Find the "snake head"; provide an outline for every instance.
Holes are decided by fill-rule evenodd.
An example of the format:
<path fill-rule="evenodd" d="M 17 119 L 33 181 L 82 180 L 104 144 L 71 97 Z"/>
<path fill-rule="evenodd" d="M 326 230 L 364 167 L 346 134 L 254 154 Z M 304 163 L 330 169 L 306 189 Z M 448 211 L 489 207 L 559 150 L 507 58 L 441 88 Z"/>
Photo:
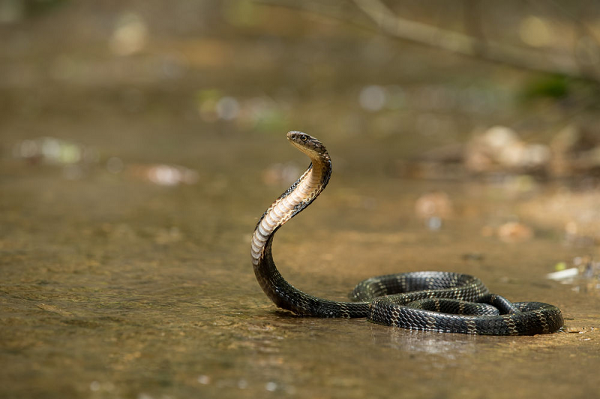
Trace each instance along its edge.
<path fill-rule="evenodd" d="M 312 159 L 316 158 L 321 159 L 325 158 L 329 160 L 329 155 L 324 145 L 317 139 L 305 133 L 298 131 L 291 131 L 287 133 L 287 137 L 290 142 L 301 151 L 307 155 Z"/>

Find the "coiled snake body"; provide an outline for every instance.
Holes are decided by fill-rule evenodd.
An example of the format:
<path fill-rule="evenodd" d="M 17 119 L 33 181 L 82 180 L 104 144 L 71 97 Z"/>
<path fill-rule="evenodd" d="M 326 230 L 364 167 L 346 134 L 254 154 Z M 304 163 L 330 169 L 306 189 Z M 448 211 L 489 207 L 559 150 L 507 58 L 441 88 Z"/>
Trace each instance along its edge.
<path fill-rule="evenodd" d="M 524 302 L 512 303 L 500 296 L 491 293 L 478 278 L 463 274 L 433 271 L 401 273 L 370 278 L 359 283 L 351 294 L 352 302 L 340 302 L 315 297 L 296 289 L 281 276 L 273 260 L 271 247 L 275 233 L 285 223 L 312 203 L 328 183 L 332 171 L 330 155 L 320 141 L 302 132 L 289 132 L 286 137 L 296 147 L 311 158 L 311 164 L 303 175 L 270 206 L 258 222 L 252 237 L 251 248 L 252 260 L 256 277 L 263 290 L 276 305 L 300 315 L 331 318 L 336 317 L 352 318 L 365 317 L 376 323 L 410 329 L 457 333 L 496 335 L 527 335 L 556 332 L 563 324 L 562 312 L 555 306 L 537 302 Z"/>

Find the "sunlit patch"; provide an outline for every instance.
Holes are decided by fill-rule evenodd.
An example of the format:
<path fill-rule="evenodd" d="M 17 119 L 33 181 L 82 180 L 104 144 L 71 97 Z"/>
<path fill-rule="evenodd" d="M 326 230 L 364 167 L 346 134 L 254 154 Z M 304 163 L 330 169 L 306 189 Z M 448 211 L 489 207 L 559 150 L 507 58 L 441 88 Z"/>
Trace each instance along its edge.
<path fill-rule="evenodd" d="M 113 392 L 115 389 L 115 385 L 111 382 L 106 382 L 92 381 L 90 384 L 90 390 L 93 392 Z"/>
<path fill-rule="evenodd" d="M 210 384 L 211 380 L 211 379 L 209 376 L 205 375 L 200 375 L 197 380 L 200 384 L 205 385 Z"/>
<path fill-rule="evenodd" d="M 162 186 L 175 186 L 181 184 L 185 184 L 190 185 L 195 184 L 199 181 L 199 176 L 197 171 L 178 165 L 157 164 L 153 165 L 133 165 L 126 170 L 133 176 Z"/>
<path fill-rule="evenodd" d="M 548 20 L 537 16 L 530 16 L 522 20 L 519 29 L 519 34 L 523 42 L 531 46 L 538 47 L 548 46 L 552 43 L 553 39 L 552 29 Z"/>
<path fill-rule="evenodd" d="M 16 143 L 13 147 L 13 157 L 23 159 L 31 163 L 38 163 L 64 165 L 71 165 L 81 163 L 88 164 L 97 162 L 99 157 L 96 150 L 70 141 L 49 137 L 34 139 L 29 139 Z"/>
<path fill-rule="evenodd" d="M 363 108 L 370 111 L 378 111 L 382 109 L 386 104 L 387 100 L 387 93 L 385 88 L 381 86 L 375 85 L 371 85 L 363 88 L 360 93 L 359 98 L 359 103 L 361 106 Z"/>
<path fill-rule="evenodd" d="M 560 270 L 555 272 L 549 273 L 545 276 L 549 279 L 555 280 L 557 281 L 561 281 L 565 283 L 572 282 L 574 278 L 578 276 L 579 272 L 578 268 L 567 268 L 569 269 Z"/>
<path fill-rule="evenodd" d="M 240 106 L 238 102 L 235 98 L 226 96 L 219 99 L 216 104 L 216 111 L 217 115 L 220 119 L 229 120 L 235 119 L 239 114 L 240 110 Z"/>
<path fill-rule="evenodd" d="M 267 391 L 272 392 L 276 391 L 278 387 L 277 383 L 273 382 L 268 382 L 267 384 L 266 382 L 265 388 Z"/>
<path fill-rule="evenodd" d="M 118 19 L 114 30 L 109 42 L 110 48 L 116 55 L 130 55 L 140 51 L 145 47 L 148 39 L 148 29 L 146 24 L 140 15 L 133 13 L 123 13 Z"/>
<path fill-rule="evenodd" d="M 96 392 L 94 391 L 98 391 L 100 388 L 100 383 L 97 381 L 92 381 L 94 382 L 90 383 L 90 390 Z"/>
<path fill-rule="evenodd" d="M 49 137 L 37 139 L 30 139 L 19 142 L 14 145 L 12 151 L 15 158 L 22 159 L 31 164 L 44 164 L 62 166 L 62 176 L 68 180 L 76 180 L 82 178 L 99 164 L 99 155 L 96 149 L 65 140 Z M 199 175 L 197 171 L 180 165 L 158 164 L 139 164 L 127 165 L 121 158 L 113 156 L 107 159 L 104 165 L 107 172 L 115 175 L 123 173 L 127 176 L 146 181 L 163 186 L 174 186 L 182 184 L 191 185 L 196 184 L 199 180 Z"/>

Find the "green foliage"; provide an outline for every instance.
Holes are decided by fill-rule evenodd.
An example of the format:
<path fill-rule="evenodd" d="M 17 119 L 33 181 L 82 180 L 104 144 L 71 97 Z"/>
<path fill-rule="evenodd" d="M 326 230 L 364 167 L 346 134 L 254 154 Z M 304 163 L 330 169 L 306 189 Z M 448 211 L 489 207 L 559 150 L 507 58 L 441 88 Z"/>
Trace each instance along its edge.
<path fill-rule="evenodd" d="M 522 95 L 523 100 L 532 100 L 542 98 L 564 99 L 569 95 L 572 89 L 571 84 L 573 79 L 560 75 L 554 75 L 535 79 L 524 88 Z"/>

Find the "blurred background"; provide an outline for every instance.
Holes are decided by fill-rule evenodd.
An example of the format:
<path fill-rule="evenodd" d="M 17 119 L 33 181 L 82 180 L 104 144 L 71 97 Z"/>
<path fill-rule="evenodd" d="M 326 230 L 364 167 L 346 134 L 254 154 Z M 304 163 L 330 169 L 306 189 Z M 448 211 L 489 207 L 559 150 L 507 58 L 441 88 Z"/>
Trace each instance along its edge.
<path fill-rule="evenodd" d="M 590 332 L 599 324 L 596 307 L 600 291 L 600 3 L 593 1 L 390 1 L 368 0 L 301 1 L 272 0 L 134 1 L 0 0 L 0 234 L 3 328 L 2 356 L 15 367 L 0 376 L 7 393 L 40 397 L 49 392 L 58 397 L 177 397 L 203 388 L 207 394 L 255 397 L 266 392 L 314 397 L 315 392 L 343 393 L 350 398 L 373 392 L 385 396 L 408 381 L 400 379 L 388 386 L 386 353 L 358 365 L 378 372 L 373 380 L 343 380 L 348 370 L 326 362 L 338 354 L 339 346 L 321 347 L 318 355 L 278 336 L 299 338 L 311 349 L 313 324 L 278 315 L 256 283 L 250 266 L 249 239 L 258 217 L 305 169 L 309 161 L 286 142 L 287 130 L 300 130 L 320 138 L 330 151 L 334 167 L 333 179 L 323 198 L 279 233 L 274 253 L 295 285 L 322 296 L 343 298 L 355 283 L 371 275 L 423 269 L 470 272 L 511 297 L 533 296 L 565 307 L 574 333 Z M 571 386 L 533 384 L 526 389 L 523 398 L 546 392 L 578 393 L 595 392 L 586 374 L 574 374 Z M 485 389 L 499 386 L 473 376 L 464 397 L 491 397 Z M 398 344 L 395 349 L 428 353 L 440 364 L 438 338 L 427 348 Z M 366 327 L 330 325 L 322 334 L 344 334 Z M 346 364 L 363 354 L 349 337 Z M 590 353 L 591 343 L 568 347 L 574 352 Z M 318 373 L 338 378 L 336 383 L 313 380 Z M 426 394 L 445 392 L 451 382 L 438 389 L 434 383 Z M 508 365 L 512 377 L 528 380 Z M 450 381 L 457 368 L 441 373 Z M 576 373 L 567 361 L 562 371 Z M 588 359 L 592 371 L 599 359 Z"/>
<path fill-rule="evenodd" d="M 556 176 L 595 169 L 599 160 L 588 153 L 586 160 L 570 161 L 598 145 L 597 111 L 600 52 L 597 39 L 600 34 L 598 3 L 586 1 L 562 3 L 537 1 L 482 4 L 478 1 L 430 2 L 330 1 L 326 2 L 246 1 L 104 2 L 98 3 L 51 0 L 4 0 L 0 3 L 2 116 L 2 142 L 6 156 L 51 158 L 29 141 L 14 149 L 20 141 L 45 137 L 76 142 L 90 151 L 86 158 L 80 153 L 81 168 L 94 163 L 103 167 L 113 155 L 124 162 L 157 161 L 157 150 L 165 162 L 192 163 L 206 153 L 252 152 L 230 145 L 260 140 L 259 147 L 282 145 L 281 135 L 291 129 L 308 131 L 344 153 L 345 165 L 358 171 L 407 174 L 396 161 L 421 157 L 425 150 L 446 147 L 446 154 L 438 154 L 429 161 L 449 162 L 451 157 L 469 157 L 468 171 L 489 172 L 496 166 L 527 172 L 534 168 L 546 175 Z M 511 130 L 490 135 L 491 144 L 505 145 L 498 154 L 475 154 L 449 145 L 464 144 L 498 124 Z M 168 143 L 188 142 L 187 150 L 168 151 Z M 74 176 L 77 163 L 70 159 Z"/>
<path fill-rule="evenodd" d="M 2 45 L 0 49 L 0 142 L 4 175 L 26 177 L 19 183 L 37 187 L 28 177 L 49 177 L 93 184 L 102 192 L 100 180 L 167 187 L 200 186 L 208 196 L 250 201 L 252 195 L 266 200 L 296 179 L 306 165 L 283 139 L 287 130 L 301 130 L 320 138 L 334 155 L 335 177 L 345 186 L 375 178 L 433 181 L 484 181 L 501 187 L 507 199 L 536 199 L 521 211 L 545 226 L 596 244 L 598 240 L 597 178 L 600 173 L 600 128 L 598 108 L 600 96 L 600 8 L 596 2 L 510 1 L 495 5 L 469 0 L 449 4 L 445 2 L 317 1 L 272 1 L 78 2 L 55 0 L 3 0 L 0 4 Z M 434 230 L 448 214 L 453 200 L 442 191 L 416 203 L 415 215 L 431 221 Z M 438 190 L 435 184 L 414 193 Z M 505 219 L 520 219 L 511 212 Z M 402 183 L 390 179 L 385 185 Z"/>

